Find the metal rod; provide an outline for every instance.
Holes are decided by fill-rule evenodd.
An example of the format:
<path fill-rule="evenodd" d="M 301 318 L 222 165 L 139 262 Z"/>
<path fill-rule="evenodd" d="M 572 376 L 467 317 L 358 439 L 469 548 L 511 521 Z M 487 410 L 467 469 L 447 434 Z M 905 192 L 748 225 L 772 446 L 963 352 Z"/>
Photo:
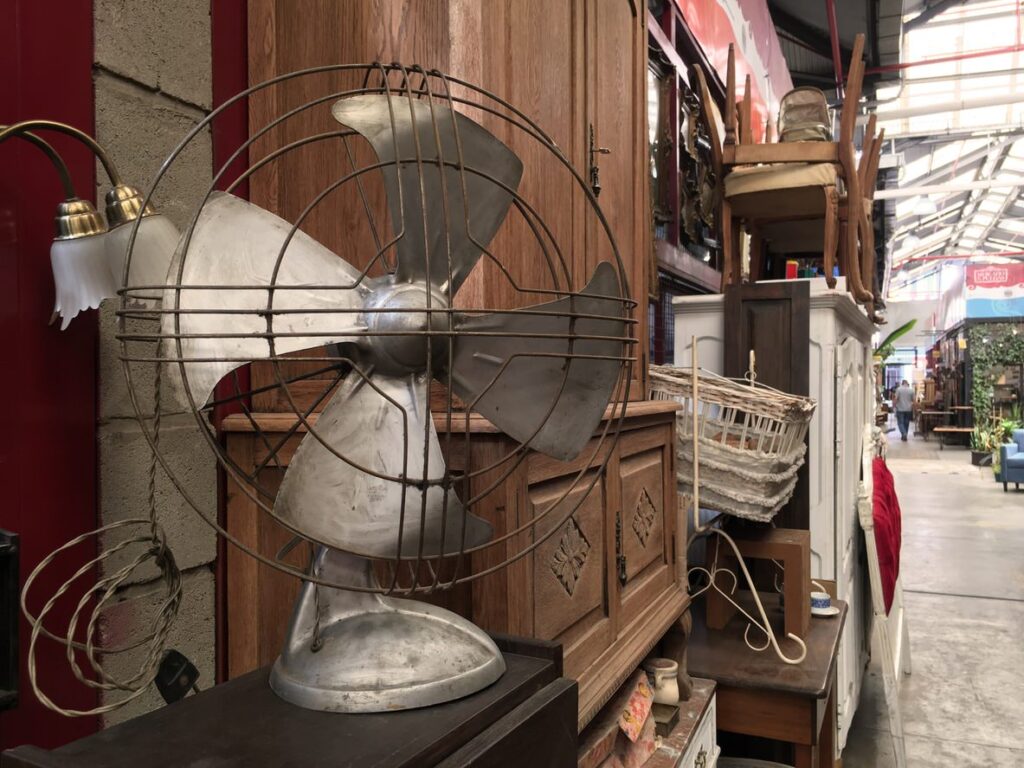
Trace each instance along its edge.
<path fill-rule="evenodd" d="M 44 120 L 29 120 L 7 126 L 0 131 L 0 143 L 11 136 L 34 130 L 51 130 L 72 137 L 89 148 L 101 162 L 111 182 L 115 186 L 122 183 L 121 177 L 112 161 L 102 147 L 90 136 L 84 132 L 70 125 L 54 121 Z"/>
<path fill-rule="evenodd" d="M 1024 180 L 981 179 L 976 181 L 964 182 L 955 182 L 944 184 L 902 187 L 875 191 L 874 200 L 883 200 L 920 195 L 938 194 L 942 193 L 1001 188 L 1012 189 L 1024 186 Z"/>
<path fill-rule="evenodd" d="M 874 67 L 865 70 L 865 74 L 879 74 L 905 70 L 913 67 L 927 65 L 956 62 L 973 59 L 1019 52 L 1024 50 L 1024 45 L 1016 44 L 1015 45 L 992 49 L 962 53 L 946 56 Z M 834 0 L 825 0 L 830 4 Z"/>
<path fill-rule="evenodd" d="M 58 174 L 67 199 L 77 198 L 70 172 L 65 162 L 58 152 L 47 142 L 35 134 L 27 131 L 10 134 L 34 145 L 46 155 L 53 165 Z M 0 130 L 3 130 L 4 126 L 0 126 Z"/>
<path fill-rule="evenodd" d="M 881 112 L 876 112 L 879 121 L 884 122 L 911 117 L 943 113 L 960 112 L 980 108 L 1012 104 L 1024 102 L 1024 92 L 1012 91 L 977 99 L 960 99 L 928 104 L 924 106 L 913 107 Z M 867 122 L 867 116 L 861 116 L 857 122 Z"/>

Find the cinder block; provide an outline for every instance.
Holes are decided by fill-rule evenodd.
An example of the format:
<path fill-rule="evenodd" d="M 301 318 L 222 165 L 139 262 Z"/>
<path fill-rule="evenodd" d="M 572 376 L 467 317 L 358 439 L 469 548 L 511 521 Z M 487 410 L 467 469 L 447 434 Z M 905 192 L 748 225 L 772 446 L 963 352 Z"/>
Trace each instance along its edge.
<path fill-rule="evenodd" d="M 139 408 L 144 417 L 149 418 L 153 415 L 155 396 L 154 386 L 157 368 L 155 363 L 145 361 L 157 356 L 157 341 L 126 341 L 125 351 L 131 376 L 130 390 L 122 361 L 122 345 L 118 337 L 119 329 L 117 313 L 119 306 L 118 300 L 108 300 L 101 305 L 99 313 L 99 407 L 100 424 L 116 418 L 138 419 L 130 398 L 130 392 L 134 393 Z M 180 383 L 180 378 L 173 364 L 165 364 L 162 368 L 161 414 L 191 414 L 186 404 L 174 395 L 168 378 L 175 375 Z M 159 322 L 128 317 L 125 322 L 126 334 L 153 335 L 159 333 Z"/>
<path fill-rule="evenodd" d="M 96 64 L 176 97 L 204 107 L 211 105 L 211 51 L 210 0 L 178 0 L 172 3 L 161 0 L 94 0 L 94 55 Z"/>
<path fill-rule="evenodd" d="M 167 646 L 183 653 L 199 670 L 198 686 L 202 689 L 215 685 L 215 593 L 213 572 L 204 567 L 182 573 L 182 601 L 175 621 L 171 626 Z M 151 631 L 166 593 L 150 584 L 127 589 L 118 594 L 119 602 L 105 612 L 100 623 L 100 635 L 105 648 L 127 645 L 142 638 Z M 103 716 L 103 727 L 108 727 L 164 706 L 164 701 L 152 683 L 139 698 Z M 148 647 L 144 646 L 124 653 L 103 655 L 102 667 L 107 674 L 123 679 L 133 678 L 144 658 Z M 122 690 L 103 693 L 102 704 L 119 700 L 126 695 Z"/>
<path fill-rule="evenodd" d="M 158 170 L 173 149 L 204 116 L 203 110 L 194 109 L 111 75 L 101 72 L 95 76 L 96 139 L 108 152 L 127 183 L 134 185 L 146 193 L 150 188 Z M 212 177 L 212 152 L 209 131 L 204 131 L 197 135 L 177 158 L 154 192 L 152 203 L 162 213 L 167 214 L 180 229 L 187 225 L 204 195 Z M 103 168 L 98 166 L 97 177 L 100 181 L 99 200 L 109 186 Z"/>
<path fill-rule="evenodd" d="M 119 419 L 101 425 L 99 429 L 100 489 L 100 518 L 103 525 L 123 520 L 148 517 L 150 447 L 136 421 Z M 173 416 L 162 420 L 160 451 L 168 462 L 176 480 L 209 517 L 217 519 L 216 458 L 192 416 Z M 181 570 L 212 562 L 216 555 L 216 533 L 200 517 L 171 481 L 162 468 L 158 466 L 155 498 L 158 512 L 158 521 L 165 531 L 168 543 Z M 108 574 L 123 566 L 142 551 L 142 544 L 130 546 L 104 563 L 103 572 Z M 143 527 L 132 526 L 114 530 L 106 535 L 102 543 L 104 547 L 138 534 Z M 136 583 L 152 580 L 159 572 L 153 562 L 147 561 L 136 569 L 128 581 Z"/>

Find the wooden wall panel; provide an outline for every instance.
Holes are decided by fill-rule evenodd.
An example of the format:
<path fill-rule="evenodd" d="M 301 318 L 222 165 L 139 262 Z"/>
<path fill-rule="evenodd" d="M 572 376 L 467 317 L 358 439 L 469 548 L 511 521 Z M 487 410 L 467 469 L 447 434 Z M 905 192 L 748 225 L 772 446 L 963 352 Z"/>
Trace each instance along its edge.
<path fill-rule="evenodd" d="M 621 257 L 627 269 L 631 297 L 639 304 L 633 314 L 637 320 L 634 375 L 629 399 L 646 399 L 647 335 L 647 289 L 649 280 L 651 237 L 647 207 L 646 71 L 647 66 L 645 14 L 638 14 L 636 4 L 630 0 L 607 0 L 587 5 L 586 78 L 589 84 L 586 127 L 589 150 L 589 129 L 593 124 L 595 145 L 610 151 L 593 157 L 599 171 L 601 190 L 598 201 L 614 237 Z M 613 259 L 607 239 L 591 221 L 585 266 L 589 274 L 598 261 Z M 584 168 L 589 168 L 590 161 L 588 157 Z"/>
<path fill-rule="evenodd" d="M 646 294 L 649 242 L 646 224 L 645 59 L 644 16 L 627 0 L 586 3 L 582 0 L 496 0 L 483 4 L 470 0 L 361 0 L 339 3 L 329 0 L 250 0 L 250 82 L 254 84 L 283 73 L 323 64 L 401 61 L 438 69 L 477 84 L 516 106 L 550 136 L 585 180 L 588 172 L 588 131 L 593 123 L 598 142 L 612 151 L 601 158 L 601 203 L 627 268 L 632 295 L 637 302 L 637 353 L 641 358 L 631 399 L 643 398 L 646 351 Z M 598 261 L 612 259 L 612 252 L 572 175 L 530 136 L 479 110 L 463 108 L 514 150 L 525 163 L 520 196 L 541 215 L 551 235 L 538 241 L 521 212 L 513 209 L 490 250 L 516 281 L 514 286 L 485 255 L 455 301 L 461 307 L 511 308 L 551 300 L 528 289 L 582 288 Z M 371 161 L 372 153 L 362 140 L 355 137 L 346 148 L 337 138 L 305 146 L 253 174 L 250 199 L 292 221 L 321 191 L 353 169 L 346 153 L 351 152 L 356 168 Z M 333 192 L 304 219 L 303 230 L 362 269 L 377 255 L 374 227 L 385 242 L 389 231 L 380 173 L 360 176 L 372 215 L 367 217 L 358 188 L 351 182 Z M 251 131 L 308 99 L 358 85 L 353 72 L 307 76 L 268 88 L 250 100 Z M 337 128 L 326 103 L 299 115 L 253 143 L 253 160 L 292 140 Z M 253 377 L 258 384 L 272 384 L 276 377 L 267 365 L 256 365 Z M 254 403 L 255 408 L 280 409 L 281 397 L 266 396 Z M 286 375 L 297 375 L 317 364 L 284 366 Z M 313 398 L 305 385 L 302 403 Z"/>

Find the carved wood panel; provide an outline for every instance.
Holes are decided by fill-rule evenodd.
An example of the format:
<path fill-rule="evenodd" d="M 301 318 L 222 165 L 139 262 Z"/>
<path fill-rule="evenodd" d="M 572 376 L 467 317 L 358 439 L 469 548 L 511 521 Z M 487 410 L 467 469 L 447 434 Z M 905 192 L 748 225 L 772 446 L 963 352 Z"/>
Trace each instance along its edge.
<path fill-rule="evenodd" d="M 609 557 L 608 542 L 608 521 L 605 511 L 605 493 L 602 483 L 597 483 L 589 494 L 584 495 L 587 488 L 577 488 L 548 514 L 559 517 L 582 500 L 581 506 L 553 535 L 541 544 L 533 554 L 533 604 L 535 636 L 562 642 L 566 674 L 577 675 L 594 661 L 601 649 L 614 641 L 615 631 L 607 586 Z M 571 483 L 571 478 L 564 477 L 530 486 L 527 493 L 531 515 L 549 507 Z M 549 530 L 552 525 L 541 525 L 537 532 L 538 537 Z"/>

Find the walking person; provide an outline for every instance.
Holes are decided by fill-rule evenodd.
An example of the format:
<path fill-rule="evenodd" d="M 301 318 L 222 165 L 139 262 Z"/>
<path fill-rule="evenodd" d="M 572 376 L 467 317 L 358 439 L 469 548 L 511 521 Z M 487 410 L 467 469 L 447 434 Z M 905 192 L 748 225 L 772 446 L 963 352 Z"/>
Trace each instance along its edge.
<path fill-rule="evenodd" d="M 893 403 L 896 414 L 897 425 L 901 434 L 901 440 L 906 442 L 908 438 L 908 432 L 913 413 L 913 408 L 915 397 L 914 389 L 910 386 L 907 380 L 903 380 L 901 384 L 895 391 L 893 397 Z"/>

